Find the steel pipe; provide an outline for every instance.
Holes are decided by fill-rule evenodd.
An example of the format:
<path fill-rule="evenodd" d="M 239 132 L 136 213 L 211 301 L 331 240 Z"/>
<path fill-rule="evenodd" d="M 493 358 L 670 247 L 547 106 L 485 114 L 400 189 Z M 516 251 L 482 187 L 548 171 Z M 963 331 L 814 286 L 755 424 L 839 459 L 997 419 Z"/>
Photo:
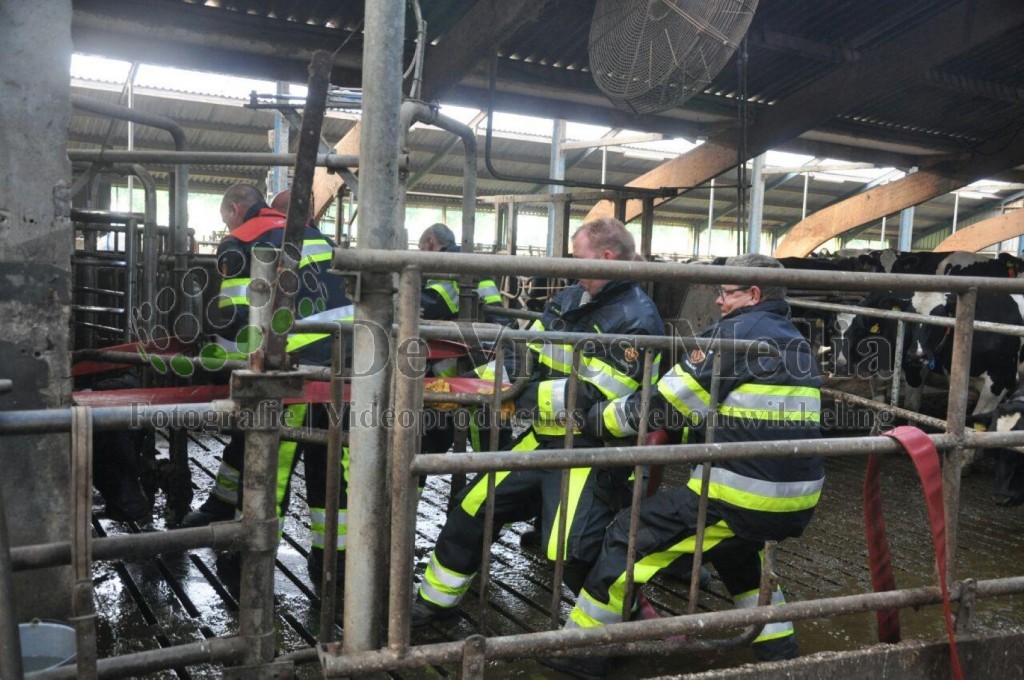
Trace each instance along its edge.
<path fill-rule="evenodd" d="M 493 276 L 498 273 L 548 277 L 648 280 L 701 284 L 718 284 L 725 281 L 738 284 L 778 285 L 836 290 L 879 290 L 963 292 L 976 287 L 980 292 L 1024 294 L 1024 280 L 976 277 L 950 277 L 904 274 L 804 271 L 682 264 L 592 260 L 428 252 L 370 249 L 351 249 L 335 248 L 333 267 L 343 271 L 394 272 L 406 266 L 416 266 L 427 272 L 467 273 L 482 276 Z"/>
<path fill-rule="evenodd" d="M 296 159 L 295 153 L 198 151 L 120 150 L 69 150 L 68 155 L 71 162 L 142 163 L 156 165 L 172 164 L 211 165 L 225 166 L 229 165 L 266 167 L 283 166 L 294 166 Z M 317 153 L 315 165 L 331 169 L 358 168 L 359 156 Z M 401 157 L 398 162 L 404 167 L 408 161 L 407 157 Z"/>
<path fill-rule="evenodd" d="M 946 421 L 870 399 L 831 388 L 821 388 L 822 395 L 831 397 L 838 401 L 868 408 L 876 411 L 889 413 L 896 417 L 901 418 L 942 431 L 946 430 Z"/>
<path fill-rule="evenodd" d="M 0 488 L 0 678 L 22 678 L 23 674 L 19 627 L 15 615 L 15 604 L 12 574 L 13 572 L 9 533 L 7 527 L 5 506 L 3 492 Z"/>
<path fill-rule="evenodd" d="M 360 202 L 358 240 L 361 248 L 378 249 L 399 248 L 404 237 L 404 192 L 399 165 L 402 53 L 404 40 L 405 2 L 401 0 L 380 0 L 366 3 L 364 20 L 363 111 L 360 144 Z M 352 425 L 350 435 L 352 453 L 349 472 L 349 529 L 346 560 L 344 647 L 349 654 L 379 648 L 386 589 L 390 511 L 387 495 L 388 437 L 383 428 L 357 422 Z M 405 268 L 397 267 L 387 272 L 361 274 L 360 298 L 356 299 L 351 407 L 357 412 L 369 412 L 388 403 L 391 377 L 388 332 L 384 332 L 385 341 L 371 329 L 391 329 L 393 318 L 392 272 Z M 370 374 L 362 369 L 368 366 L 381 368 Z"/>
<path fill-rule="evenodd" d="M 794 298 L 786 298 L 791 305 L 826 311 L 846 312 L 869 317 L 891 319 L 945 327 L 955 327 L 955 318 L 924 314 L 881 309 L 852 305 L 845 305 L 802 300 Z M 981 321 L 974 321 L 970 326 L 977 332 L 989 332 L 1020 337 L 1024 337 L 1024 326 Z"/>
<path fill-rule="evenodd" d="M 425 372 L 425 356 L 410 344 L 403 343 L 399 349 L 396 358 L 404 370 L 397 371 L 395 378 L 394 408 L 396 416 L 407 413 L 413 418 L 412 422 L 400 425 L 393 430 L 391 448 L 391 515 L 388 648 L 399 654 L 408 648 L 410 639 L 411 602 L 409 586 L 413 581 L 413 562 L 410 555 L 415 543 L 417 493 L 417 480 L 410 472 L 411 462 L 419 452 L 421 444 L 420 433 L 423 381 L 415 377 Z M 420 272 L 413 267 L 402 271 L 399 278 L 398 319 L 399 337 L 416 338 L 418 333 L 421 281 Z"/>
<path fill-rule="evenodd" d="M 92 543 L 93 560 L 98 561 L 131 558 L 146 558 L 161 554 L 179 552 L 205 547 L 226 551 L 238 550 L 243 546 L 247 536 L 241 521 L 233 521 L 213 523 L 205 527 L 176 529 L 168 531 L 96 538 Z M 11 551 L 12 570 L 17 571 L 67 565 L 71 563 L 71 545 L 69 541 L 15 547 Z"/>
<path fill-rule="evenodd" d="M 134 677 L 172 668 L 202 664 L 217 663 L 223 664 L 239 660 L 245 649 L 246 641 L 239 637 L 210 638 L 199 642 L 134 653 L 98 660 L 97 667 L 98 674 L 104 678 Z M 76 678 L 76 666 L 65 666 L 52 670 L 42 671 L 32 675 L 33 680 L 71 680 Z"/>
<path fill-rule="evenodd" d="M 496 452 L 453 454 L 421 454 L 412 463 L 412 471 L 417 474 L 435 475 L 457 473 L 579 467 L 611 467 L 641 464 L 699 463 L 706 460 L 724 460 L 787 457 L 865 455 L 869 453 L 898 454 L 904 451 L 896 441 L 888 437 L 855 437 L 815 440 L 769 441 L 764 442 L 643 446 L 615 446 L 575 449 L 571 452 L 560 450 L 538 450 L 525 457 L 514 452 Z M 927 435 L 939 451 L 948 450 L 960 444 L 977 448 L 999 448 L 1021 446 L 1024 442 L 1024 431 L 997 433 L 985 433 L 966 431 L 962 439 L 946 434 Z"/>
<path fill-rule="evenodd" d="M 566 629 L 489 638 L 486 647 L 487 660 L 511 658 L 535 658 L 542 655 L 583 655 L 582 646 L 627 643 L 753 626 L 762 627 L 768 623 L 802 620 L 899 607 L 903 608 L 939 604 L 942 600 L 939 590 L 933 586 L 876 593 L 867 593 L 752 608 L 670 617 L 655 620 L 612 624 L 593 628 Z M 462 658 L 465 641 L 411 647 L 403 656 L 387 650 L 342 655 L 338 644 L 320 645 L 319 654 L 325 677 L 341 677 L 374 671 L 416 668 L 431 664 L 456 663 Z M 978 581 L 977 598 L 1024 593 L 1024 577 Z M 951 588 L 950 600 L 960 599 L 960 583 Z"/>

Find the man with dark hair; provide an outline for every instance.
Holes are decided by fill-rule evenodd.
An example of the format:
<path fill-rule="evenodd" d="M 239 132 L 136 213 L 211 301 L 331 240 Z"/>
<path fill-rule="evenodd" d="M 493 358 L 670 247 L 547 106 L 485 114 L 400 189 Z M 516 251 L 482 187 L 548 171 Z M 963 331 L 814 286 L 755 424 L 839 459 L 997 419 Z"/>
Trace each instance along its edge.
<path fill-rule="evenodd" d="M 560 507 L 561 470 L 526 470 L 495 473 L 494 526 L 539 518 L 543 545 L 547 558 L 554 560 L 559 551 L 557 526 L 560 513 L 566 513 L 566 537 L 561 549 L 565 559 L 564 581 L 576 593 L 597 554 L 605 528 L 628 495 L 628 469 L 571 469 L 568 507 Z M 482 556 L 487 475 L 480 474 L 459 494 L 431 555 L 413 607 L 414 627 L 453 614 L 480 566 Z M 532 330 L 639 335 L 662 335 L 665 327 L 649 297 L 634 282 L 581 279 L 579 283 L 561 290 L 547 305 L 542 319 L 533 323 Z M 563 447 L 569 415 L 565 410 L 573 348 L 566 344 L 538 341 L 528 345 L 536 354 L 534 375 L 517 402 L 518 413 L 531 415 L 531 426 L 516 439 L 510 450 L 523 451 Z M 581 346 L 580 368 L 577 377 L 577 408 L 585 410 L 598 401 L 629 395 L 639 388 L 643 370 L 638 350 L 622 342 L 607 347 L 596 343 Z M 572 237 L 575 257 L 590 260 L 631 260 L 635 249 L 633 238 L 621 223 L 609 219 L 584 224 Z M 577 446 L 596 446 L 600 441 L 578 436 Z M 491 363 L 490 378 L 499 369 Z"/>
<path fill-rule="evenodd" d="M 695 349 L 660 379 L 650 401 L 652 417 L 658 416 L 677 434 L 687 425 L 701 430 L 714 417 L 716 443 L 819 438 L 821 379 L 807 342 L 789 320 L 784 286 L 721 285 L 717 302 L 723 318 L 703 333 L 702 337 L 766 342 L 782 356 L 774 357 L 755 349 Z M 702 558 L 714 566 L 738 608 L 757 606 L 764 542 L 799 536 L 810 521 L 825 478 L 821 457 L 717 460 L 711 464 L 708 508 Z M 692 565 L 703 466 L 696 466 L 686 487 L 662 491 L 642 501 L 635 553 L 635 582 L 640 586 L 669 565 Z M 630 516 L 628 510 L 619 514 L 609 527 L 597 563 L 589 573 L 565 627 L 594 627 L 622 621 Z M 640 399 L 638 394 L 594 404 L 587 416 L 583 432 L 594 437 L 618 438 L 636 436 L 640 418 Z M 752 645 L 760 660 L 789 659 L 798 653 L 791 622 L 766 625 Z M 577 677 L 600 678 L 608 671 L 606 659 L 551 658 L 543 663 Z M 726 260 L 725 266 L 782 268 L 778 261 L 764 255 L 748 254 Z M 718 409 L 709 408 L 714 353 L 722 351 Z M 780 588 L 771 597 L 774 605 L 785 601 Z"/>
<path fill-rule="evenodd" d="M 251 279 L 251 262 L 254 250 L 261 247 L 278 249 L 282 247 L 286 221 L 285 214 L 267 206 L 260 191 L 251 185 L 237 184 L 227 189 L 221 204 L 221 216 L 230 233 L 218 245 L 217 260 L 221 276 L 220 293 L 210 307 L 210 323 L 216 330 L 215 343 L 203 355 L 241 360 L 260 347 L 261 335 L 249 324 L 249 305 L 247 289 Z M 296 296 L 296 318 L 310 320 L 352 320 L 354 308 L 342 289 L 340 278 L 327 272 L 334 244 L 313 226 L 307 225 L 304 233 L 299 269 L 301 287 Z M 308 562 L 315 584 L 322 570 L 326 497 L 326 447 L 282 440 L 278 452 L 277 512 L 282 521 L 289 502 L 291 474 L 300 455 L 305 454 L 308 498 L 313 539 Z M 201 526 L 217 520 L 229 519 L 240 511 L 244 455 L 244 437 L 234 435 L 225 449 L 214 487 L 206 502 L 183 518 L 181 526 Z M 331 337 L 324 334 L 290 333 L 285 349 L 305 364 L 330 365 Z M 305 423 L 322 428 L 328 424 L 326 409 L 321 405 L 294 404 L 286 408 L 285 423 L 292 427 L 300 427 Z M 347 531 L 346 518 L 346 490 L 343 482 L 339 512 L 338 551 L 344 550 Z M 342 462 L 347 475 L 347 448 Z"/>

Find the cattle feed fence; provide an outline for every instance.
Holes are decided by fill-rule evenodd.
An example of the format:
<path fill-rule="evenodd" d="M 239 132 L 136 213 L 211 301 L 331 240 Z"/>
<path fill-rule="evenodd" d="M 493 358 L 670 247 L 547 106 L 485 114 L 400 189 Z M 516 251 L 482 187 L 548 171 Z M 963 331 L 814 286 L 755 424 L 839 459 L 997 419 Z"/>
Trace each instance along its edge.
<path fill-rule="evenodd" d="M 460 663 L 466 677 L 481 678 L 485 660 L 570 654 L 574 656 L 677 653 L 689 650 L 722 649 L 747 644 L 764 624 L 892 608 L 918 607 L 941 602 L 938 587 L 915 588 L 771 605 L 773 544 L 769 545 L 759 608 L 687 614 L 656 620 L 614 624 L 598 629 L 557 630 L 562 615 L 560 599 L 553 599 L 550 615 L 554 630 L 413 646 L 409 627 L 418 476 L 471 473 L 489 475 L 486 512 L 492 513 L 495 471 L 560 468 L 583 467 L 632 466 L 637 469 L 631 512 L 638 511 L 642 465 L 709 463 L 725 459 L 800 456 L 856 456 L 901 453 L 901 445 L 886 436 L 821 440 L 645 446 L 641 445 L 574 448 L 569 437 L 563 449 L 540 450 L 526 454 L 495 450 L 452 454 L 419 454 L 419 423 L 396 420 L 390 432 L 389 467 L 378 471 L 391 485 L 384 505 L 362 508 L 361 516 L 378 518 L 371 530 L 388 532 L 385 554 L 352 556 L 389 567 L 388 593 L 376 593 L 346 584 L 346 607 L 363 598 L 362 606 L 386 608 L 387 636 L 375 649 L 349 652 L 331 638 L 331 625 L 322 625 L 318 647 L 274 657 L 272 566 L 278 541 L 274 502 L 275 470 L 273 464 L 281 432 L 265 425 L 245 425 L 246 505 L 241 519 L 193 529 L 15 547 L 0 543 L 0 555 L 10 555 L 9 565 L 0 560 L 0 592 L 9 587 L 12 571 L 209 547 L 242 552 L 239 634 L 191 644 L 97 660 L 92 668 L 63 668 L 38 674 L 39 678 L 135 674 L 199 663 L 228 663 L 230 678 L 258 669 L 264 673 L 318 660 L 328 677 L 426 666 L 433 663 Z M 579 370 L 580 351 L 589 344 L 629 341 L 642 353 L 645 376 L 652 374 L 654 353 L 671 348 L 745 348 L 753 344 L 675 336 L 647 337 L 520 331 L 478 325 L 420 326 L 418 292 L 423 275 L 434 272 L 481 277 L 502 273 L 613 279 L 658 279 L 703 284 L 775 284 L 834 290 L 948 290 L 960 296 L 953 331 L 954 360 L 947 420 L 928 422 L 945 430 L 929 437 L 943 455 L 948 555 L 955 553 L 961 451 L 965 449 L 1024 446 L 1024 432 L 982 433 L 965 430 L 966 394 L 976 292 L 1024 293 L 1024 281 L 794 271 L 644 263 L 337 249 L 333 266 L 357 281 L 366 272 L 398 272 L 398 321 L 380 355 L 397 367 L 388 406 L 396 412 L 421 414 L 425 405 L 441 402 L 490 410 L 491 449 L 496 448 L 497 414 L 524 384 L 502 385 L 497 376 L 489 394 L 424 393 L 424 354 L 411 338 L 467 339 L 470 329 L 476 342 L 496 342 L 495 361 L 500 361 L 507 340 L 523 355 L 526 341 L 571 344 L 573 373 Z M 234 412 L 266 403 L 279 414 L 283 398 L 300 393 L 303 379 L 332 379 L 332 405 L 341 412 L 342 382 L 361 378 L 344 370 L 339 358 L 355 324 L 297 322 L 296 331 L 330 333 L 335 347 L 333 368 L 256 374 L 233 364 L 231 400 L 196 404 L 0 412 L 0 436 L 49 432 L 70 432 L 78 460 L 92 455 L 85 421 L 96 431 L 144 425 L 159 417 L 186 420 L 189 413 L 218 413 L 221 427 L 232 427 Z M 1024 593 L 1024 575 L 977 581 L 956 580 L 950 563 L 951 599 L 957 602 Z M 482 622 L 488 620 L 487 547 L 479 591 Z M 88 536 L 89 502 L 77 502 L 72 522 Z M 340 425 L 327 433 L 332 461 L 340 452 Z M 337 513 L 327 510 L 325 536 L 336 535 Z M 4 645 L 0 668 L 15 668 L 10 646 Z M 1 613 L 0 632 L 12 630 L 10 608 Z M 328 483 L 327 499 L 337 498 L 337 474 Z M 554 565 L 556 589 L 564 560 L 560 552 Z M 731 637 L 707 638 L 708 633 L 742 630 Z M 95 647 L 79 650 L 82 657 L 96 659 Z M 677 635 L 692 636 L 686 643 L 663 639 Z M 635 544 L 637 523 L 630 523 L 630 543 Z M 76 495 L 89 493 L 88 484 L 78 484 Z M 323 610 L 333 611 L 326 588 Z M 698 551 L 693 566 L 695 577 L 702 557 Z M 649 386 L 644 392 L 643 408 L 649 408 Z M 353 427 L 373 426 L 355 417 Z M 706 480 L 700 502 L 707 504 Z M 325 586 L 334 572 L 325 568 Z"/>

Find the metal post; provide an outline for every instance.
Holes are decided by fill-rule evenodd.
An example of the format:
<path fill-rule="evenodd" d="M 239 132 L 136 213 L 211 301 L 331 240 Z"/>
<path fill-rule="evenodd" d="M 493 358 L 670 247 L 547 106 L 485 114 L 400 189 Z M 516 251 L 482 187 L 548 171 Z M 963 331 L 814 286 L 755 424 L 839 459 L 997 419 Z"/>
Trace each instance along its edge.
<path fill-rule="evenodd" d="M 72 564 L 73 570 L 72 603 L 72 619 L 76 626 L 77 677 L 89 679 L 97 677 L 97 643 L 91 567 L 92 553 L 91 547 L 92 455 L 93 428 L 91 408 L 77 406 L 72 408 L 71 496 L 73 500 L 72 525 Z"/>
<path fill-rule="evenodd" d="M 391 503 L 392 525 L 391 534 L 388 645 L 391 650 L 401 653 L 409 648 L 411 608 L 410 586 L 413 580 L 413 549 L 415 541 L 416 510 L 418 498 L 416 476 L 410 472 L 411 461 L 421 448 L 420 425 L 422 418 L 423 392 L 423 377 L 426 373 L 425 348 L 419 337 L 419 316 L 421 279 L 420 270 L 415 267 L 402 270 L 399 281 L 398 324 L 398 337 L 404 339 L 396 354 L 400 368 L 395 377 L 394 409 L 397 422 L 393 431 L 391 470 Z"/>
<path fill-rule="evenodd" d="M 747 253 L 761 253 L 761 241 L 762 219 L 765 194 L 764 167 L 766 154 L 760 154 L 753 159 L 751 179 L 752 188 L 750 196 L 750 205 L 747 238 Z"/>
<path fill-rule="evenodd" d="M 641 228 L 640 253 L 645 259 L 651 256 L 653 236 L 654 216 L 654 198 L 651 196 L 645 196 L 642 201 L 643 206 L 641 220 Z"/>
<path fill-rule="evenodd" d="M 702 468 L 701 489 L 699 502 L 691 578 L 689 594 L 688 613 L 693 614 L 696 610 L 699 592 L 700 572 L 704 538 L 706 526 L 708 498 L 709 494 L 711 461 L 703 461 Z M 713 368 L 707 421 L 705 431 L 705 444 L 713 444 L 717 425 L 721 376 L 722 349 L 716 347 L 713 356 Z"/>
<path fill-rule="evenodd" d="M 383 568 L 388 557 L 387 431 L 359 417 L 377 412 L 389 402 L 390 369 L 390 331 L 393 319 L 391 274 L 362 274 L 360 298 L 356 301 L 353 355 L 354 359 L 351 407 L 355 415 L 350 434 L 350 473 L 344 619 L 344 650 L 349 653 L 379 648 L 387 568 Z M 360 182 L 359 249 L 405 249 L 397 237 L 404 236 L 404 216 L 395 206 L 401 206 L 399 168 L 401 84 L 405 13 L 404 0 L 380 0 L 365 3 L 363 79 L 364 87 Z"/>
<path fill-rule="evenodd" d="M 137 302 L 138 284 L 138 220 L 132 216 L 126 221 L 125 240 L 125 293 L 123 306 L 124 310 L 124 329 L 123 338 L 124 342 L 131 342 L 133 338 L 132 320 Z"/>
<path fill-rule="evenodd" d="M 558 521 L 556 530 L 557 534 L 556 559 L 552 582 L 551 621 L 552 629 L 558 629 L 560 625 L 560 611 L 566 540 L 568 529 L 568 501 L 570 474 L 570 469 L 563 469 L 561 473 L 560 498 L 557 513 Z M 579 381 L 579 371 L 581 360 L 579 348 L 575 344 L 572 348 L 571 368 L 566 389 L 566 431 L 564 441 L 564 448 L 571 452 L 574 444 L 575 419 L 573 415 L 576 407 Z M 547 549 L 542 545 L 542 551 Z"/>
<path fill-rule="evenodd" d="M 132 171 L 140 180 L 144 189 L 145 202 L 142 247 L 142 303 L 148 303 L 149 314 L 147 319 L 140 319 L 140 326 L 150 337 L 153 326 L 156 322 L 156 283 L 157 261 L 159 246 L 159 238 L 157 232 L 157 198 L 155 181 L 150 173 L 141 165 L 135 164 L 130 167 Z"/>
<path fill-rule="evenodd" d="M 561 180 L 565 179 L 566 161 L 566 156 L 562 148 L 566 135 L 566 121 L 562 119 L 556 119 L 553 124 L 550 152 L 550 178 Z M 559 206 L 559 202 L 553 200 L 548 202 L 548 217 L 547 256 L 560 256 L 556 249 L 558 239 L 556 233 L 559 227 L 557 214 Z M 557 185 L 549 185 L 549 192 L 553 194 L 564 191 Z"/>
<path fill-rule="evenodd" d="M 623 622 L 629 620 L 634 598 L 634 585 L 636 540 L 639 529 L 639 511 L 643 493 L 644 482 L 643 478 L 644 466 L 639 464 L 634 467 L 634 478 L 631 501 L 626 570 L 625 593 L 623 604 L 622 617 Z M 648 426 L 647 422 L 650 410 L 650 398 L 654 351 L 648 348 L 645 352 L 641 392 L 641 409 L 637 437 L 637 446 L 643 446 L 646 441 Z"/>
<path fill-rule="evenodd" d="M 714 220 L 715 179 L 711 179 L 710 184 L 710 189 L 708 209 L 707 232 L 706 237 L 707 241 L 705 255 L 711 256 L 713 226 Z M 698 243 L 699 239 L 695 239 L 695 244 L 694 257 L 699 256 Z"/>
<path fill-rule="evenodd" d="M 913 225 L 915 208 L 912 206 L 900 211 L 898 250 L 904 252 L 912 250 L 913 237 Z"/>
<path fill-rule="evenodd" d="M 321 599 L 320 642 L 334 641 L 334 613 L 337 594 L 338 530 L 339 497 L 342 473 L 343 445 L 343 431 L 344 425 L 341 421 L 344 405 L 343 401 L 345 360 L 347 343 L 347 338 L 338 331 L 332 337 L 331 396 L 326 463 L 325 484 L 326 488 L 323 567 Z"/>
<path fill-rule="evenodd" d="M 977 288 L 959 294 L 956 312 L 956 321 L 953 333 L 953 348 L 947 412 L 947 432 L 958 438 L 963 438 L 966 419 L 973 333 L 972 325 L 975 317 L 977 298 Z M 955 578 L 955 573 L 961 469 L 963 445 L 959 445 L 944 454 L 942 471 L 943 481 L 943 498 L 946 526 L 947 564 L 937 566 L 946 569 L 947 583 L 952 583 Z"/>

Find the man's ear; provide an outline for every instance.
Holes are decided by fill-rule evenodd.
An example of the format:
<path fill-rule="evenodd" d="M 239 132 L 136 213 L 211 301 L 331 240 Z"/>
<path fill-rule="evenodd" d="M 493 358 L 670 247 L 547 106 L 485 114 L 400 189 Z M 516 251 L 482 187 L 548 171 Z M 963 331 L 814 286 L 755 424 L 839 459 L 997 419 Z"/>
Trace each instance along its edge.
<path fill-rule="evenodd" d="M 750 289 L 752 297 L 755 298 L 754 301 L 756 304 L 764 300 L 762 291 L 760 287 L 756 285 L 752 285 Z M 754 295 L 754 291 L 756 291 L 756 295 Z"/>

